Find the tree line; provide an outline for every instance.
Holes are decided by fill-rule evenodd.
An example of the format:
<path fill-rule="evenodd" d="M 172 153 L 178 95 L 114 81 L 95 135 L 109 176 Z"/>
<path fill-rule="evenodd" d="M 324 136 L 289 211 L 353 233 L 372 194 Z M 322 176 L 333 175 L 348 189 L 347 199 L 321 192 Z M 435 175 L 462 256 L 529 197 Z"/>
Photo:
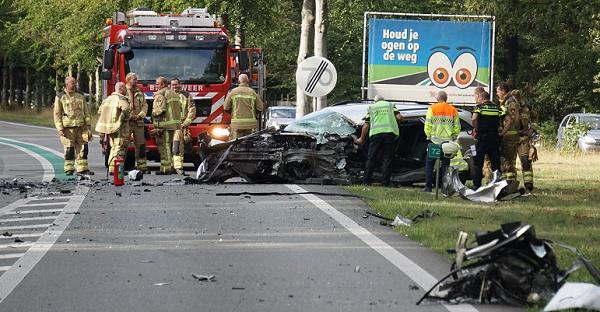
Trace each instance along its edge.
<path fill-rule="evenodd" d="M 245 46 L 256 46 L 264 49 L 268 65 L 267 86 L 267 100 L 289 99 L 296 102 L 295 69 L 298 61 L 315 53 L 325 56 L 332 61 L 338 71 L 338 84 L 332 93 L 318 105 L 325 105 L 344 100 L 360 98 L 362 53 L 363 15 L 365 11 L 450 14 L 492 15 L 496 17 L 496 49 L 494 78 L 496 82 L 507 81 L 511 86 L 522 90 L 544 119 L 557 120 L 568 113 L 578 111 L 600 111 L 600 15 L 598 11 L 600 0 L 516 0 L 494 1 L 472 0 L 433 0 L 423 1 L 393 0 L 211 0 L 199 1 L 170 0 L 0 0 L 0 67 L 1 89 L 0 100 L 5 107 L 37 106 L 41 107 L 51 104 L 55 92 L 60 89 L 65 76 L 70 75 L 78 79 L 80 89 L 89 95 L 90 104 L 99 100 L 100 88 L 99 72 L 104 22 L 115 11 L 127 11 L 136 7 L 147 7 L 159 12 L 178 13 L 190 6 L 208 8 L 210 12 L 219 15 L 228 28 L 232 39 Z M 308 104 L 306 110 L 310 111 L 314 107 Z M 319 32 L 323 37 L 320 43 Z"/>

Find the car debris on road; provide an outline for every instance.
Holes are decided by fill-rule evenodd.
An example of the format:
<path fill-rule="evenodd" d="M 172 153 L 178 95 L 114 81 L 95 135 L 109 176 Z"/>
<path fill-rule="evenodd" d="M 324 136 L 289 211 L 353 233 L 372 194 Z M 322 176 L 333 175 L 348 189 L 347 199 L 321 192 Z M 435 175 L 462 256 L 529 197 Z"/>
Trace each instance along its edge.
<path fill-rule="evenodd" d="M 582 262 L 596 282 L 600 285 L 600 272 L 589 261 L 573 248 L 536 237 L 534 226 L 519 222 L 501 224 L 500 230 L 475 234 L 476 245 L 467 248 L 467 233 L 461 232 L 455 249 L 448 251 L 456 254 L 456 258 L 452 266 L 451 272 L 441 279 L 430 289 L 423 296 L 417 303 L 418 305 L 425 301 L 438 301 L 454 303 L 499 303 L 522 306 L 550 300 L 565 283 L 570 273 L 578 269 Z M 568 269 L 559 268 L 554 251 L 555 246 L 562 247 L 575 253 L 579 260 Z"/>

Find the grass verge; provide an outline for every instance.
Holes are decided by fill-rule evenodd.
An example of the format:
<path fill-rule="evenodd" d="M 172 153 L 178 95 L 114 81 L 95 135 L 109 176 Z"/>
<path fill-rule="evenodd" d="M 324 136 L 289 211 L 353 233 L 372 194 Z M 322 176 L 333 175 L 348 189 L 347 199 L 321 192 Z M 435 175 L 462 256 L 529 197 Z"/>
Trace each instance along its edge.
<path fill-rule="evenodd" d="M 41 126 L 45 126 L 49 127 L 54 128 L 53 112 L 53 108 L 45 108 L 41 110 L 33 109 L 22 108 L 16 109 L 12 109 L 0 108 L 0 120 L 20 123 Z M 92 113 L 92 125 L 94 126 L 96 123 L 98 118 L 95 113 Z"/>
<path fill-rule="evenodd" d="M 488 204 L 471 202 L 458 197 L 446 198 L 441 197 L 436 201 L 434 195 L 420 192 L 421 187 L 395 188 L 349 186 L 347 190 L 362 197 L 368 205 L 378 212 L 390 218 L 394 218 L 396 214 L 411 217 L 426 209 L 439 213 L 439 217 L 427 219 L 416 225 L 409 227 L 397 227 L 396 231 L 451 259 L 446 250 L 455 246 L 458 231 L 467 231 L 472 242 L 475 231 L 490 231 L 498 229 L 500 224 L 515 221 L 522 221 L 534 225 L 538 237 L 564 243 L 576 247 L 597 266 L 600 266 L 600 154 L 583 154 L 572 156 L 564 156 L 555 151 L 540 151 L 540 160 L 534 164 L 535 185 L 534 196 L 517 198 L 511 201 Z M 564 268 L 569 267 L 574 259 L 568 252 L 556 249 L 559 264 Z M 569 281 L 593 281 L 583 267 L 570 277 Z"/>

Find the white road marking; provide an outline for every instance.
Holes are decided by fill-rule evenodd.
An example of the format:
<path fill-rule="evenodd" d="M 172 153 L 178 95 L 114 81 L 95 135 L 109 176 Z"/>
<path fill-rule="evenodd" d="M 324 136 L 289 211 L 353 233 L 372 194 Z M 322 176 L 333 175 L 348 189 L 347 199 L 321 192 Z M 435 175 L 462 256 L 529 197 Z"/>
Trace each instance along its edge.
<path fill-rule="evenodd" d="M 0 259 L 8 259 L 19 258 L 23 256 L 25 254 L 23 253 L 18 253 L 14 254 L 0 254 Z"/>
<path fill-rule="evenodd" d="M 3 140 L 12 142 L 17 143 L 28 144 L 26 145 L 34 146 L 41 149 L 51 153 L 60 157 L 64 157 L 63 153 L 57 151 L 53 149 L 40 145 L 28 142 L 25 142 L 7 138 L 4 138 L 2 137 Z M 47 129 L 53 129 L 51 128 L 44 128 Z M 35 126 L 29 126 L 32 127 L 37 127 Z M 27 126 L 29 125 L 25 125 L 23 126 Z M 21 124 L 16 124 L 19 125 Z"/>
<path fill-rule="evenodd" d="M 18 208 L 30 208 L 41 207 L 50 206 L 65 205 L 66 203 L 66 201 L 61 201 L 63 202 L 44 203 L 32 203 L 24 205 Z"/>
<path fill-rule="evenodd" d="M 50 162 L 44 157 L 25 148 L 18 145 L 4 142 L 0 142 L 0 144 L 12 147 L 21 151 L 36 159 L 41 165 L 44 171 L 43 175 L 42 182 L 50 182 L 55 177 L 54 172 L 54 168 Z M 7 140 L 7 139 L 1 138 Z"/>
<path fill-rule="evenodd" d="M 53 200 L 57 200 L 61 199 L 62 200 L 66 199 L 67 201 L 57 201 L 57 203 L 66 203 L 71 197 L 69 196 L 49 196 L 45 197 L 38 197 L 34 200 L 30 201 L 32 202 L 32 205 L 37 205 L 33 202 L 38 201 Z"/>
<path fill-rule="evenodd" d="M 18 248 L 29 247 L 33 246 L 33 242 L 24 242 L 22 243 L 4 244 L 0 244 L 0 249 L 11 248 Z"/>
<path fill-rule="evenodd" d="M 0 231 L 13 230 L 29 229 L 44 228 L 50 227 L 53 224 L 30 224 L 32 225 L 13 226 L 6 226 L 0 227 Z"/>
<path fill-rule="evenodd" d="M 0 266 L 0 272 L 8 271 L 11 267 L 12 266 Z"/>
<path fill-rule="evenodd" d="M 407 276 L 421 287 L 426 290 L 430 289 L 438 280 L 429 273 L 407 257 L 361 226 L 326 202 L 315 195 L 309 194 L 298 194 L 332 218 L 366 244 L 389 261 Z M 478 311 L 472 306 L 467 304 L 454 305 L 442 304 L 448 311 L 455 312 L 474 312 Z M 305 193 L 308 191 L 297 185 L 284 185 L 296 193 Z"/>
<path fill-rule="evenodd" d="M 28 234 L 22 233 L 12 233 L 12 236 L 4 236 L 0 235 L 0 239 L 9 239 L 17 237 L 20 238 L 27 238 L 38 237 L 42 235 L 42 232 L 38 232 L 40 233 L 26 233 Z"/>
<path fill-rule="evenodd" d="M 44 220 L 52 220 L 57 218 L 57 216 L 46 216 L 42 217 L 38 217 L 22 218 L 0 219 L 0 223 L 13 222 L 35 221 Z"/>
<path fill-rule="evenodd" d="M 0 276 L 0 302 L 4 300 L 19 284 L 43 257 L 59 238 L 70 223 L 84 200 L 89 188 L 80 186 L 77 186 L 75 193 L 66 205 L 63 212 L 60 214 L 55 222 L 56 225 L 46 230 L 27 252 L 12 265 L 13 266 Z"/>
<path fill-rule="evenodd" d="M 9 215 L 18 214 L 20 215 L 23 214 L 27 214 L 46 213 L 52 213 L 61 212 L 64 210 L 62 209 L 44 209 L 40 210 L 26 210 L 14 211 L 5 215 Z"/>

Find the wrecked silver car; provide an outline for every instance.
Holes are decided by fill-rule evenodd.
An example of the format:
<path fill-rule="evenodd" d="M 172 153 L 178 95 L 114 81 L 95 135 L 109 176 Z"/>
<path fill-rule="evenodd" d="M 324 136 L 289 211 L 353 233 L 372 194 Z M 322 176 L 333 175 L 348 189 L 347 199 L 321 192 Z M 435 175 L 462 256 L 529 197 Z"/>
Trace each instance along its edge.
<path fill-rule="evenodd" d="M 200 153 L 203 160 L 197 172 L 197 178 L 204 182 L 222 182 L 233 177 L 240 177 L 251 183 L 305 183 L 328 184 L 353 184 L 361 181 L 366 160 L 368 142 L 362 146 L 355 145 L 354 140 L 360 133 L 360 120 L 356 120 L 359 115 L 364 116 L 370 103 L 360 102 L 337 105 L 309 114 L 280 130 L 270 128 L 234 141 L 211 145 L 208 136 L 201 137 Z M 406 121 L 400 125 L 400 134 L 393 163 L 392 183 L 406 185 L 425 181 L 424 170 L 427 142 L 423 131 L 424 119 L 428 105 L 397 103 L 399 108 Z M 470 164 L 470 143 L 466 142 L 463 149 L 465 157 Z M 461 117 L 464 131 L 471 129 L 469 124 L 465 122 L 466 117 Z M 376 171 L 374 175 L 375 182 L 381 178 L 381 174 Z M 463 142 L 465 137 L 471 138 L 463 131 Z M 468 170 L 464 178 L 470 177 Z"/>

